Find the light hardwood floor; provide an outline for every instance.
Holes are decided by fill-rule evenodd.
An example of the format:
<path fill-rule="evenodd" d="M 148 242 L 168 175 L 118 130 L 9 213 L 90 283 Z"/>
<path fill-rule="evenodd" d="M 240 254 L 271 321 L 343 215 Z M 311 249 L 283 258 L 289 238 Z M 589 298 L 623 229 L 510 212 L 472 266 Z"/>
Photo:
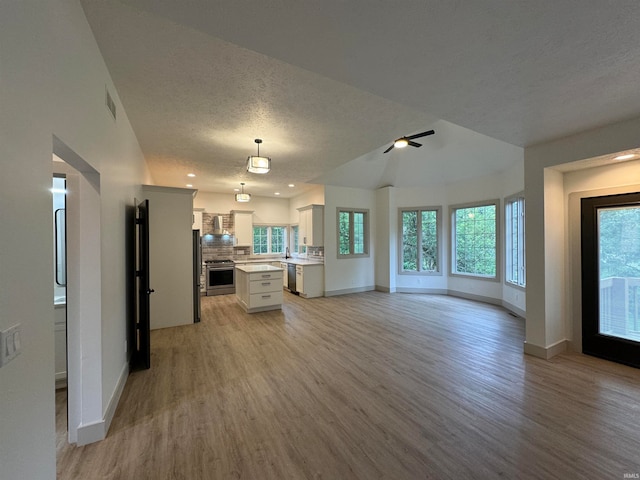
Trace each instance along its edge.
<path fill-rule="evenodd" d="M 411 479 L 575 479 L 623 479 L 625 474 L 640 473 L 640 370 L 577 354 L 565 354 L 548 361 L 523 355 L 524 322 L 498 307 L 444 296 L 369 293 L 305 300 L 286 293 L 283 310 L 247 315 L 230 296 L 204 297 L 202 323 L 152 332 L 152 370 L 131 373 L 106 440 L 80 448 L 62 444 L 57 455 L 59 479 Z"/>

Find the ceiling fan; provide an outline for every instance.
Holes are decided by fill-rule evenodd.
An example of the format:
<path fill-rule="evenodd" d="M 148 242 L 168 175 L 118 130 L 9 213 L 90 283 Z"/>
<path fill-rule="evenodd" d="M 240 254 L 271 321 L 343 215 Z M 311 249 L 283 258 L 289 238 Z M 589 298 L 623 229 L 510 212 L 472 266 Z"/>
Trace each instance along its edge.
<path fill-rule="evenodd" d="M 394 147 L 399 148 L 403 148 L 409 145 L 415 147 L 420 147 L 423 145 L 412 140 L 431 135 L 432 135 L 436 132 L 434 130 L 431 130 L 408 136 L 401 137 L 395 140 L 393 144 L 382 153 L 387 153 L 393 149 Z"/>

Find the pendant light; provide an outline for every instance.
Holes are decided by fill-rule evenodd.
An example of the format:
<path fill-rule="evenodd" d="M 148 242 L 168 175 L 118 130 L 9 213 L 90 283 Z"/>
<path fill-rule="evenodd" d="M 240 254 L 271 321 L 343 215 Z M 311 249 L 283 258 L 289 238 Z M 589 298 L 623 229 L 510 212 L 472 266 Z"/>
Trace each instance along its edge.
<path fill-rule="evenodd" d="M 258 156 L 249 156 L 247 160 L 247 171 L 252 173 L 261 174 L 265 174 L 270 171 L 271 163 L 271 159 L 267 157 L 260 156 L 259 148 L 262 141 L 261 139 L 256 139 L 254 140 L 258 147 Z"/>
<path fill-rule="evenodd" d="M 236 193 L 235 196 L 235 201 L 245 203 L 250 201 L 251 200 L 251 196 L 249 193 L 245 193 L 244 191 L 244 187 L 245 183 L 243 181 L 241 184 L 241 193 Z"/>

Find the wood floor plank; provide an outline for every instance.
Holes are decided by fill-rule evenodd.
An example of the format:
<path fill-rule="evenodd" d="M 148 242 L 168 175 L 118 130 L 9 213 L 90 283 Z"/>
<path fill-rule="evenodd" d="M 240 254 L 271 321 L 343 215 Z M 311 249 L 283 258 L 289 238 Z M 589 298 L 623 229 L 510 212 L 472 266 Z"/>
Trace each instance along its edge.
<path fill-rule="evenodd" d="M 640 370 L 577 354 L 563 354 L 549 361 L 523 355 L 524 321 L 495 306 L 445 296 L 368 293 L 305 300 L 286 293 L 282 310 L 246 315 L 231 296 L 203 297 L 202 323 L 152 332 L 152 370 L 131 373 L 106 440 L 82 447 L 59 444 L 58 479 L 307 479 L 520 478 L 524 479 L 623 478 L 625 473 L 640 473 Z"/>

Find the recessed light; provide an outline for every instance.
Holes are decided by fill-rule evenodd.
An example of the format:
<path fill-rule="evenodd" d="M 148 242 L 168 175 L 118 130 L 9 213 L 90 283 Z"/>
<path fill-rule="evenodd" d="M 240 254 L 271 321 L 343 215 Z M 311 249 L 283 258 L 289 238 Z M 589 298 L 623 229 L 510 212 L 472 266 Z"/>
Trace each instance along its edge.
<path fill-rule="evenodd" d="M 636 154 L 623 154 L 625 155 L 621 155 L 614 158 L 614 160 L 625 160 L 630 159 L 636 156 L 634 155 Z"/>
<path fill-rule="evenodd" d="M 276 195 L 276 196 L 280 195 L 280 192 L 275 192 L 274 195 Z"/>
<path fill-rule="evenodd" d="M 238 192 L 241 190 L 238 188 L 234 188 L 234 192 Z"/>
<path fill-rule="evenodd" d="M 194 186 L 191 184 L 186 184 L 186 187 L 190 188 Z"/>
<path fill-rule="evenodd" d="M 193 173 L 188 173 L 187 176 L 190 177 L 195 177 L 197 176 Z"/>
<path fill-rule="evenodd" d="M 288 184 L 288 187 L 292 188 L 296 186 L 293 184 Z"/>

